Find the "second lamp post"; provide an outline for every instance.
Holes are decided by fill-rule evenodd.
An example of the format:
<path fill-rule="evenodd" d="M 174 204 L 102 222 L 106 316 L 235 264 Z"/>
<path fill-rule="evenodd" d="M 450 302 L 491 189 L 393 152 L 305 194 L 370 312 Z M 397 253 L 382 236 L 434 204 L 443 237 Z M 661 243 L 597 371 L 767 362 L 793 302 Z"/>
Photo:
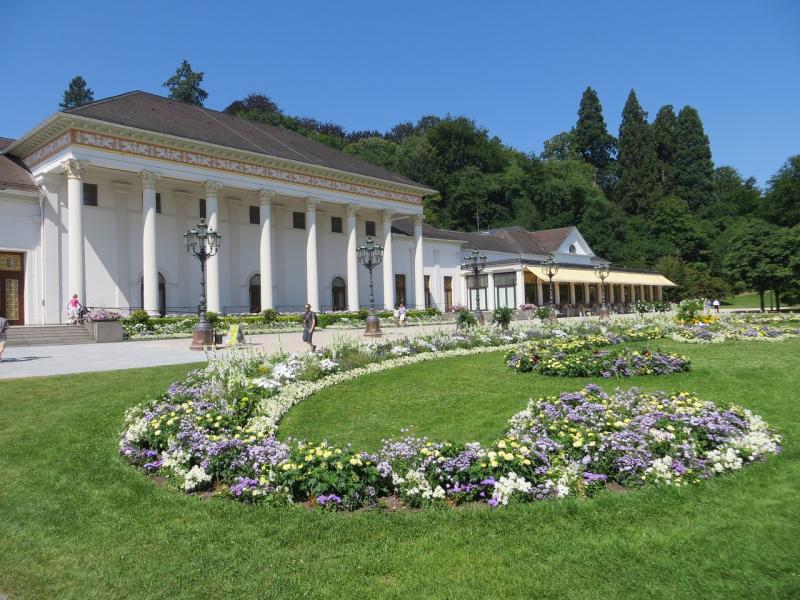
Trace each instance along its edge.
<path fill-rule="evenodd" d="M 559 271 L 559 265 L 551 253 L 546 261 L 541 264 L 542 273 L 549 278 L 549 303 L 550 307 L 549 314 L 549 318 L 550 322 L 555 322 L 557 319 L 557 310 L 554 293 L 553 278 Z"/>
<path fill-rule="evenodd" d="M 367 268 L 369 272 L 369 295 L 370 307 L 366 322 L 365 335 L 377 337 L 382 335 L 379 318 L 375 312 L 374 302 L 373 269 L 381 263 L 383 258 L 383 249 L 379 244 L 375 244 L 372 237 L 367 237 L 366 242 L 357 248 L 357 255 L 359 262 Z"/>
<path fill-rule="evenodd" d="M 208 346 L 214 345 L 214 332 L 207 318 L 206 269 L 206 261 L 218 252 L 221 242 L 221 235 L 209 228 L 205 220 L 201 219 L 198 225 L 185 233 L 184 238 L 186 250 L 200 261 L 201 269 L 201 295 L 199 309 L 199 319 L 193 330 L 191 349 L 196 350 L 202 350 Z"/>
<path fill-rule="evenodd" d="M 486 262 L 486 256 L 480 254 L 479 250 L 475 249 L 472 253 L 464 258 L 464 268 L 473 273 L 473 278 L 475 293 L 475 316 L 478 324 L 483 325 L 485 320 L 480 308 L 480 295 L 479 274 L 484 270 Z"/>
<path fill-rule="evenodd" d="M 600 289 L 601 293 L 600 298 L 601 304 L 599 314 L 601 318 L 608 318 L 609 314 L 609 310 L 606 303 L 605 286 L 605 281 L 610 272 L 610 265 L 607 263 L 601 263 L 594 266 L 594 273 L 601 281 Z"/>

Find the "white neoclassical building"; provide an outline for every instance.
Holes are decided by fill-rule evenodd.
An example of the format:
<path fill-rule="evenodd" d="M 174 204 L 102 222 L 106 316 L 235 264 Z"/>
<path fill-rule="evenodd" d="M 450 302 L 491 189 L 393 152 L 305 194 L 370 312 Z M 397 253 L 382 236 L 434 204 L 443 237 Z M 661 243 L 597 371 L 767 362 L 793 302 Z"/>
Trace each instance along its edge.
<path fill-rule="evenodd" d="M 515 227 L 482 233 L 463 233 L 436 229 L 423 223 L 423 197 L 436 191 L 289 131 L 141 92 L 132 92 L 52 115 L 18 140 L 0 139 L 0 313 L 14 324 L 63 323 L 68 299 L 75 293 L 86 306 L 122 309 L 143 308 L 152 314 L 197 311 L 200 271 L 198 262 L 183 248 L 183 234 L 203 218 L 223 236 L 221 250 L 208 264 L 208 307 L 215 312 L 252 312 L 270 307 L 296 311 L 307 301 L 318 310 L 355 310 L 368 304 L 368 273 L 357 261 L 356 249 L 370 235 L 385 248 L 384 263 L 374 271 L 375 305 L 450 308 L 454 303 L 473 304 L 477 298 L 485 308 L 547 302 L 547 288 L 538 265 L 551 253 L 563 264 L 554 293 L 557 304 L 586 307 L 597 301 L 597 282 L 590 270 L 597 258 L 575 227 L 532 233 Z M 608 300 L 626 304 L 635 298 L 660 299 L 661 286 L 672 284 L 656 273 L 613 270 Z M 476 279 L 461 269 L 464 254 L 477 247 L 487 256 L 486 272 Z"/>

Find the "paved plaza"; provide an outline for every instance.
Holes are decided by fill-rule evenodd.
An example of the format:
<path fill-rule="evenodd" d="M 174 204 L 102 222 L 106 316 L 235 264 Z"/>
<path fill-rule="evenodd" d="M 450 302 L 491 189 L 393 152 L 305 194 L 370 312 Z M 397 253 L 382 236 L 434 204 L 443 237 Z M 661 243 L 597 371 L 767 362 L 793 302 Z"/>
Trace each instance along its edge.
<path fill-rule="evenodd" d="M 8 347 L 0 364 L 0 379 L 113 370 L 199 362 L 206 361 L 206 353 L 189 350 L 191 339 L 178 339 L 95 344 Z M 270 353 L 281 350 L 292 352 L 307 349 L 300 331 L 247 336 L 248 348 L 254 351 Z M 412 326 L 401 328 L 384 328 L 384 339 L 395 339 L 440 330 L 453 331 L 454 323 L 442 323 L 437 325 Z M 321 329 L 314 334 L 314 341 L 318 347 L 323 347 L 338 337 L 363 339 L 363 329 Z M 227 353 L 227 348 L 216 351 L 217 356 Z"/>

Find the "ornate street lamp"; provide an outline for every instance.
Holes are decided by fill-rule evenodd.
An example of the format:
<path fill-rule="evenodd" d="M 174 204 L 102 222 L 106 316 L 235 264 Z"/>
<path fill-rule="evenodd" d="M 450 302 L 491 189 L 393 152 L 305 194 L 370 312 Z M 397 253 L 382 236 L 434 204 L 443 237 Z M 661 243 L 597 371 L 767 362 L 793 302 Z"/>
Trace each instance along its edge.
<path fill-rule="evenodd" d="M 551 253 L 546 261 L 541 264 L 541 270 L 543 274 L 549 278 L 549 293 L 550 307 L 549 318 L 550 322 L 555 322 L 557 319 L 557 312 L 554 293 L 553 278 L 559 271 L 559 264 Z"/>
<path fill-rule="evenodd" d="M 374 302 L 373 269 L 381 263 L 383 259 L 383 247 L 374 243 L 373 237 L 367 237 L 366 242 L 356 249 L 359 262 L 367 268 L 369 272 L 369 295 L 370 307 L 368 316 L 366 322 L 365 336 L 372 336 L 376 337 L 382 335 L 379 319 L 375 312 Z"/>
<path fill-rule="evenodd" d="M 464 258 L 464 268 L 473 273 L 474 281 L 474 285 L 476 290 L 475 303 L 475 316 L 478 323 L 483 326 L 485 322 L 483 314 L 480 309 L 479 274 L 484 270 L 486 262 L 486 256 L 480 254 L 480 250 L 474 249 L 472 253 Z"/>
<path fill-rule="evenodd" d="M 596 277 L 598 277 L 601 281 L 601 295 L 600 318 L 608 318 L 609 314 L 609 310 L 606 303 L 605 286 L 605 281 L 610 272 L 610 265 L 607 263 L 601 263 L 594 266 L 593 270 Z"/>
<path fill-rule="evenodd" d="M 205 219 L 201 219 L 197 226 L 188 230 L 184 235 L 184 241 L 187 252 L 199 259 L 201 267 L 201 295 L 199 309 L 199 319 L 193 330 L 191 349 L 196 350 L 202 350 L 206 347 L 214 344 L 214 337 L 212 328 L 207 319 L 206 278 L 206 261 L 218 252 L 221 242 L 221 235 L 208 227 Z"/>

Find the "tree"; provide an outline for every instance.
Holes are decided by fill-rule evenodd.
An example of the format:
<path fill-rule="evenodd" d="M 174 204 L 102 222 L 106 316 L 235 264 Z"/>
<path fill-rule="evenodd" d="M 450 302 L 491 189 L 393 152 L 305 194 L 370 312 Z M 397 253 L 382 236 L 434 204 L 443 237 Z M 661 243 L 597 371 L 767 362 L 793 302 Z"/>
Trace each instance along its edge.
<path fill-rule="evenodd" d="M 543 160 L 566 160 L 578 158 L 573 150 L 574 144 L 574 137 L 572 132 L 562 132 L 552 137 L 544 142 L 544 148 L 539 157 Z"/>
<path fill-rule="evenodd" d="M 768 181 L 768 188 L 765 199 L 764 216 L 768 221 L 777 225 L 792 227 L 800 223 L 800 154 L 789 158 L 774 176 Z"/>
<path fill-rule="evenodd" d="M 660 194 L 660 187 L 655 146 L 651 129 L 647 122 L 647 114 L 640 105 L 634 91 L 631 89 L 623 110 L 618 142 L 617 173 L 619 178 L 614 189 L 615 200 L 630 214 L 645 214 L 649 213 Z"/>
<path fill-rule="evenodd" d="M 677 119 L 675 131 L 676 150 L 674 163 L 675 167 L 675 193 L 686 201 L 692 211 L 709 204 L 714 200 L 713 177 L 713 165 L 708 137 L 704 132 L 703 125 L 697 110 L 689 106 L 685 106 L 680 112 Z"/>
<path fill-rule="evenodd" d="M 65 110 L 78 107 L 94 101 L 93 91 L 88 87 L 86 82 L 83 77 L 78 75 L 71 80 L 68 87 L 64 92 L 62 101 L 59 105 L 60 109 Z"/>
<path fill-rule="evenodd" d="M 574 151 L 587 162 L 595 167 L 598 182 L 606 188 L 607 179 L 610 174 L 615 146 L 615 140 L 608 133 L 600 102 L 597 94 L 591 87 L 587 87 L 582 96 L 578 113 L 578 121 L 572 133 L 573 137 Z"/>
<path fill-rule="evenodd" d="M 244 112 L 256 111 L 262 113 L 267 113 L 282 114 L 282 111 L 276 103 L 266 95 L 257 93 L 252 93 L 241 100 L 236 100 L 227 106 L 223 112 L 234 115 Z"/>
<path fill-rule="evenodd" d="M 400 146 L 382 137 L 369 137 L 357 141 L 346 146 L 344 150 L 347 154 L 356 156 L 371 163 L 379 165 L 391 170 L 394 169 L 396 151 Z"/>
<path fill-rule="evenodd" d="M 179 101 L 198 106 L 203 106 L 204 100 L 208 97 L 208 93 L 200 87 L 204 76 L 203 72 L 194 72 L 191 67 L 190 63 L 184 59 L 174 75 L 167 80 L 163 85 L 169 90 L 169 97 Z"/>
<path fill-rule="evenodd" d="M 670 194 L 674 192 L 674 166 L 676 149 L 675 130 L 677 122 L 677 118 L 671 105 L 665 105 L 660 108 L 651 126 L 657 161 L 657 168 L 663 193 Z"/>
<path fill-rule="evenodd" d="M 776 242 L 778 228 L 755 217 L 739 221 L 729 234 L 737 241 L 731 247 L 723 260 L 723 267 L 733 281 L 738 284 L 739 289 L 749 289 L 758 291 L 762 313 L 764 310 L 764 294 L 766 290 L 773 289 L 785 278 L 785 265 L 778 264 L 784 251 Z"/>
<path fill-rule="evenodd" d="M 676 196 L 668 196 L 657 201 L 647 221 L 647 230 L 651 238 L 659 241 L 663 246 L 660 253 L 676 255 L 687 261 L 701 261 L 706 259 L 707 240 L 703 239 L 694 217 L 690 212 L 686 201 Z"/>

